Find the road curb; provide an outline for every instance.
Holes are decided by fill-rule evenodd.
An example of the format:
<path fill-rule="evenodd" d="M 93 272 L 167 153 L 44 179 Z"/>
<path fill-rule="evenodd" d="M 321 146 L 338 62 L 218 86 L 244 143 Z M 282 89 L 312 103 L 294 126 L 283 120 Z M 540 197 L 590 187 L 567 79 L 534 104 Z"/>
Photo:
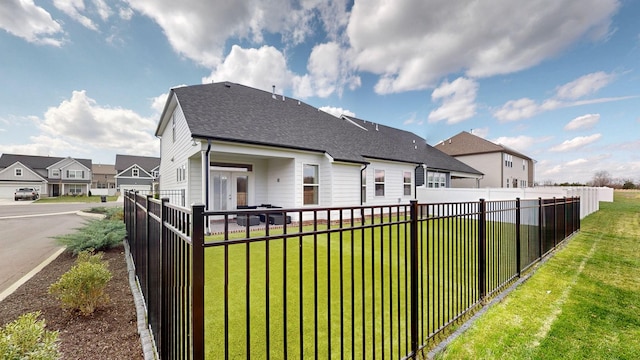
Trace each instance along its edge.
<path fill-rule="evenodd" d="M 0 294 L 0 302 L 17 290 L 18 288 L 29 280 L 45 267 L 58 257 L 63 252 L 67 249 L 63 247 L 59 249 L 53 254 L 48 258 L 42 262 L 28 273 L 14 283 L 8 288 L 1 293 Z"/>

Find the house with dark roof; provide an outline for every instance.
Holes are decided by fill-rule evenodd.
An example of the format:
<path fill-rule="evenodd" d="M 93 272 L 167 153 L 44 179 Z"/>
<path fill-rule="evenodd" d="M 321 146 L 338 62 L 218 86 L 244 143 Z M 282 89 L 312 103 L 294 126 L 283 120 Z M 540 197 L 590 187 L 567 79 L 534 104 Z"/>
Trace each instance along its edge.
<path fill-rule="evenodd" d="M 314 206 L 342 206 L 394 204 L 415 199 L 416 187 L 427 186 L 428 173 L 443 174 L 442 186 L 447 186 L 450 179 L 459 177 L 480 178 L 482 173 L 428 145 L 424 139 L 409 132 L 351 117 L 336 117 L 298 100 L 234 83 L 225 82 L 173 88 L 170 92 L 155 133 L 160 139 L 160 190 L 185 190 L 187 204 L 202 203 L 210 210 L 230 210 L 242 206 L 266 204 L 291 208 Z"/>
<path fill-rule="evenodd" d="M 159 172 L 160 158 L 156 157 L 138 156 L 116 154 L 115 169 L 116 173 L 115 178 L 117 190 L 123 192 L 127 190 L 140 191 L 148 191 L 152 190 L 154 185 L 157 181 Z"/>
<path fill-rule="evenodd" d="M 435 148 L 484 173 L 484 177 L 480 181 L 479 187 L 513 188 L 534 186 L 535 162 L 532 158 L 503 145 L 494 143 L 465 131 L 435 145 Z M 468 179 L 458 179 L 452 183 L 452 187 L 469 187 L 470 183 Z"/>
<path fill-rule="evenodd" d="M 64 158 L 60 157 L 39 156 L 12 154 L 1 154 L 0 159 L 0 198 L 12 198 L 16 189 L 26 187 L 35 188 L 39 193 L 41 197 L 67 195 L 85 195 L 89 193 L 92 176 L 92 161 L 88 159 L 77 159 L 69 157 Z"/>

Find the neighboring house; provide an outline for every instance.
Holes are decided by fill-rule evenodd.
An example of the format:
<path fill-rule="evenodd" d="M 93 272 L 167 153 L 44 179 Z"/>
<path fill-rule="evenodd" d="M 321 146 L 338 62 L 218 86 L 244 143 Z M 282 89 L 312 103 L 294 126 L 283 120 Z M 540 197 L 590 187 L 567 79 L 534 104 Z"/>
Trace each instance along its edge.
<path fill-rule="evenodd" d="M 92 169 L 92 179 L 91 190 L 94 195 L 98 195 L 99 192 L 101 196 L 105 194 L 111 195 L 115 194 L 116 189 L 116 185 L 115 176 L 117 173 L 114 165 L 108 164 L 93 164 Z"/>
<path fill-rule="evenodd" d="M 416 187 L 427 186 L 425 179 L 430 173 L 442 174 L 442 180 L 437 186 L 446 186 L 451 178 L 460 177 L 480 178 L 482 173 L 428 145 L 424 139 L 409 132 L 349 117 L 338 118 L 297 100 L 241 85 L 227 82 L 174 88 L 170 92 L 156 131 L 161 140 L 160 190 L 185 190 L 186 204 L 203 203 L 210 210 L 231 210 L 239 206 L 267 204 L 291 208 L 311 206 L 349 206 L 405 203 L 415 198 Z"/>
<path fill-rule="evenodd" d="M 465 131 L 437 144 L 435 148 L 454 157 L 485 174 L 478 187 L 516 188 L 523 187 L 534 187 L 534 181 L 535 161 L 529 157 L 505 146 L 491 142 Z M 469 179 L 461 179 L 453 182 L 452 187 L 469 187 L 470 183 Z"/>
<path fill-rule="evenodd" d="M 92 174 L 92 161 L 88 159 L 81 159 L 24 155 L 10 154 L 1 154 L 0 159 L 0 198 L 12 198 L 16 189 L 24 187 L 33 187 L 39 192 L 41 197 L 67 195 L 87 195 L 90 189 Z"/>
<path fill-rule="evenodd" d="M 148 191 L 152 190 L 158 178 L 160 161 L 159 157 L 152 157 L 125 155 L 117 154 L 115 164 L 116 176 L 115 174 L 116 188 L 121 192 L 128 190 L 139 190 Z"/>

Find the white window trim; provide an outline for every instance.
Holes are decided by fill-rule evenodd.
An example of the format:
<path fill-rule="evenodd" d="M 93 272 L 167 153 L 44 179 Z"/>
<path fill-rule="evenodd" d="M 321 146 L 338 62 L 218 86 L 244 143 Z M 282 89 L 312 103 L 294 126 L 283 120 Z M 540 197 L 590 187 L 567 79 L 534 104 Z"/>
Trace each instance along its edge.
<path fill-rule="evenodd" d="M 375 169 L 374 172 L 374 193 L 376 197 L 384 197 L 386 194 L 386 187 L 385 183 L 386 179 L 386 173 L 384 169 Z M 382 174 L 383 181 L 377 181 L 378 175 L 377 177 L 377 172 L 378 172 L 381 170 Z M 377 189 L 378 185 L 382 185 L 382 195 L 378 195 L 378 191 Z"/>
<path fill-rule="evenodd" d="M 133 168 L 132 171 L 132 176 L 135 177 L 139 177 L 139 174 L 140 172 L 138 168 Z"/>
<path fill-rule="evenodd" d="M 14 169 L 14 175 L 17 177 L 22 177 L 24 173 L 23 168 L 18 167 Z"/>
<path fill-rule="evenodd" d="M 317 164 L 304 163 L 303 166 L 302 182 L 303 184 L 303 204 L 304 206 L 313 205 L 319 205 L 320 201 L 320 183 L 319 185 L 320 179 L 319 181 L 320 175 L 320 166 Z M 306 166 L 311 166 L 315 167 L 316 171 L 316 176 L 315 183 L 305 183 L 305 179 L 304 170 Z M 314 203 L 305 203 L 304 195 L 304 191 L 305 187 L 315 187 L 316 195 L 316 202 Z"/>
<path fill-rule="evenodd" d="M 411 196 L 412 194 L 412 172 L 410 171 L 404 171 L 402 172 L 403 190 L 403 195 L 406 196 Z M 409 194 L 406 193 L 406 189 L 405 189 L 408 184 L 409 188 Z M 407 173 L 408 175 L 409 182 L 406 182 L 406 178 Z"/>

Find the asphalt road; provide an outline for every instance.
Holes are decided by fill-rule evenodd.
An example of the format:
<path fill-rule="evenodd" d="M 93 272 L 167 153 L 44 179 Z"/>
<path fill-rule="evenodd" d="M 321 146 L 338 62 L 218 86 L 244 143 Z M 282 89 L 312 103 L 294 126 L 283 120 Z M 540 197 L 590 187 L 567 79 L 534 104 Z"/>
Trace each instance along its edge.
<path fill-rule="evenodd" d="M 73 232 L 75 228 L 81 227 L 87 218 L 76 214 L 77 211 L 99 206 L 122 206 L 122 203 L 112 202 L 108 203 L 80 204 L 41 204 L 26 202 L 11 203 L 2 201 L 0 205 L 0 294 L 2 292 L 53 254 L 60 248 L 52 237 Z"/>

